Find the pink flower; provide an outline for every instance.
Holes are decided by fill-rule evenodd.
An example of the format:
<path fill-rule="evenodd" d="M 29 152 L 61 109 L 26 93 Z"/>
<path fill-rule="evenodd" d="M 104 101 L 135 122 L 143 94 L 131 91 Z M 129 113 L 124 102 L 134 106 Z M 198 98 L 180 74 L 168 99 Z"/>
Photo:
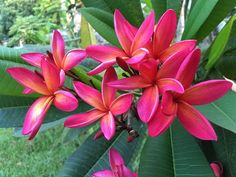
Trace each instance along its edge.
<path fill-rule="evenodd" d="M 80 82 L 74 82 L 74 87 L 76 91 L 80 98 L 90 105 L 95 108 L 87 112 L 74 115 L 69 117 L 65 122 L 65 127 L 76 128 L 85 126 L 90 124 L 100 119 L 101 125 L 101 129 L 106 139 L 110 140 L 114 136 L 116 129 L 115 120 L 115 116 L 122 114 L 128 111 L 131 105 L 132 101 L 132 94 L 124 94 L 116 98 L 116 89 L 108 86 L 107 82 L 113 81 L 117 79 L 116 71 L 112 68 L 109 68 L 106 72 L 103 79 L 102 86 L 102 93 L 91 87 Z"/>
<path fill-rule="evenodd" d="M 98 45 L 90 46 L 86 49 L 87 54 L 94 59 L 102 63 L 97 67 L 88 73 L 91 75 L 94 75 L 99 73 L 116 63 L 116 57 L 122 58 L 127 64 L 133 64 L 141 62 L 145 57 L 149 53 L 145 46 L 150 40 L 153 33 L 154 27 L 154 20 L 155 22 L 154 12 L 151 12 L 149 16 L 145 20 L 139 28 L 138 30 L 130 24 L 122 15 L 119 10 L 115 10 L 114 17 L 114 25 L 116 34 L 121 45 L 122 49 L 116 47 L 108 46 L 102 46 Z"/>
<path fill-rule="evenodd" d="M 166 76 L 170 76 L 170 72 L 172 72 L 172 67 L 168 67 L 165 63 L 158 71 L 158 65 L 155 60 L 150 60 L 141 64 L 140 65 L 140 70 L 139 68 L 140 75 L 133 76 L 128 78 L 121 79 L 119 80 L 110 82 L 109 85 L 113 87 L 125 90 L 130 90 L 144 88 L 144 91 L 137 104 L 137 109 L 139 116 L 142 121 L 146 123 L 149 122 L 155 113 L 157 109 L 159 102 L 159 95 L 167 91 L 174 91 L 179 93 L 183 93 L 184 92 L 184 88 L 183 88 L 181 83 L 175 79 L 171 78 L 167 78 Z"/>
<path fill-rule="evenodd" d="M 27 88 L 23 91 L 28 92 L 28 90 L 36 92 L 45 95 L 37 99 L 29 109 L 26 115 L 22 131 L 22 134 L 29 135 L 29 139 L 32 139 L 36 135 L 51 104 L 54 104 L 58 109 L 69 112 L 74 110 L 78 107 L 78 102 L 76 98 L 69 92 L 60 89 L 61 82 L 60 79 L 60 71 L 52 64 L 48 61 L 43 59 L 41 61 L 42 75 L 33 72 L 25 68 L 17 67 L 7 69 L 7 71 L 15 80 Z"/>
<path fill-rule="evenodd" d="M 41 61 L 42 59 L 46 59 L 53 63 L 56 67 L 64 71 L 67 71 L 71 69 L 81 62 L 86 56 L 86 52 L 84 50 L 78 49 L 71 50 L 65 54 L 65 46 L 64 41 L 59 31 L 55 30 L 54 30 L 52 39 L 51 44 L 52 56 L 48 56 L 42 53 L 25 53 L 21 55 L 22 59 L 23 59 L 27 62 L 32 65 L 40 68 L 41 66 Z"/>
<path fill-rule="evenodd" d="M 200 49 L 196 49 L 192 52 L 191 52 L 181 65 L 176 75 L 176 79 L 180 81 L 185 88 L 185 92 L 181 94 L 179 93 L 168 92 L 163 93 L 162 97 L 162 101 L 156 113 L 153 118 L 148 124 L 148 132 L 150 136 L 157 136 L 164 132 L 170 126 L 174 119 L 176 115 L 181 123 L 188 132 L 194 136 L 200 139 L 207 140 L 216 140 L 217 137 L 213 128 L 207 119 L 195 108 L 191 105 L 197 105 L 208 104 L 216 100 L 221 97 L 225 94 L 230 90 L 232 85 L 230 82 L 223 80 L 215 80 L 205 81 L 192 86 L 191 85 L 198 67 L 200 59 Z"/>
<path fill-rule="evenodd" d="M 109 158 L 111 169 L 112 170 L 105 170 L 97 172 L 96 172 L 91 176 L 96 177 L 138 177 L 138 175 L 137 174 L 130 171 L 125 165 L 125 163 L 121 155 L 116 150 L 112 148 L 109 152 Z"/>
<path fill-rule="evenodd" d="M 216 162 L 212 162 L 210 165 L 212 170 L 213 170 L 215 177 L 223 177 L 223 168 L 221 164 Z"/>

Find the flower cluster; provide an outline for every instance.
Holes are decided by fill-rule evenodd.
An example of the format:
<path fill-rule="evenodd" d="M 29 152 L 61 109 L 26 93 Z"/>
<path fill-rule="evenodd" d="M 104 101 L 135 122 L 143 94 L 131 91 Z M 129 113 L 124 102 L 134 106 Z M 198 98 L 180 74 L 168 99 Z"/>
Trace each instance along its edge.
<path fill-rule="evenodd" d="M 174 43 L 172 41 L 175 36 L 177 20 L 174 10 L 167 10 L 155 26 L 155 12 L 150 13 L 139 28 L 132 26 L 123 16 L 118 10 L 115 10 L 114 17 L 114 26 L 117 37 L 120 43 L 121 48 L 110 46 L 93 45 L 86 48 L 85 50 L 77 49 L 65 53 L 64 40 L 58 31 L 54 31 L 51 46 L 51 52 L 47 52 L 47 55 L 40 53 L 27 53 L 20 56 L 28 63 L 39 68 L 37 71 L 33 72 L 27 69 L 17 67 L 7 69 L 10 75 L 25 87 L 23 93 L 28 94 L 35 92 L 39 93 L 43 95 L 35 101 L 28 111 L 25 120 L 22 133 L 26 135 L 30 135 L 30 140 L 36 135 L 51 104 L 63 111 L 72 111 L 76 109 L 78 105 L 77 96 L 94 108 L 84 113 L 69 116 L 65 123 L 65 127 L 76 128 L 86 126 L 100 120 L 101 129 L 100 133 L 109 141 L 116 133 L 120 125 L 124 129 L 130 130 L 130 125 L 125 125 L 129 110 L 137 113 L 137 119 L 139 119 L 148 126 L 148 134 L 151 136 L 158 136 L 164 132 L 169 128 L 176 116 L 185 129 L 191 134 L 199 139 L 208 140 L 216 140 L 217 136 L 209 121 L 193 106 L 211 103 L 221 97 L 229 91 L 231 87 L 231 83 L 225 80 L 211 80 L 202 82 L 192 85 L 200 60 L 201 51 L 196 46 L 196 40 L 186 40 Z M 103 78 L 101 92 L 94 88 L 84 83 L 83 80 L 74 80 L 73 85 L 75 90 L 64 87 L 64 82 L 66 75 L 70 76 L 70 70 L 88 56 L 99 62 L 98 66 L 87 74 L 94 75 L 105 71 Z M 125 78 L 118 79 L 114 65 L 116 64 L 123 69 Z M 120 90 L 122 94 L 116 92 Z"/>

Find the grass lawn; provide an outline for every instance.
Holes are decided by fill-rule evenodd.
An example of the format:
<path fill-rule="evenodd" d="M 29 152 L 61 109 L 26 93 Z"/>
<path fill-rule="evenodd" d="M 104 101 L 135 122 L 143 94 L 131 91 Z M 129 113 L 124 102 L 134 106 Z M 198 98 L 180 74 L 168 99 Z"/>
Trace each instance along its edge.
<path fill-rule="evenodd" d="M 63 129 L 62 125 L 57 127 L 41 133 L 37 135 L 33 141 L 29 141 L 25 138 L 13 136 L 13 129 L 0 129 L 0 177 L 49 177 L 56 176 L 63 163 L 68 157 L 76 148 L 78 146 L 78 142 L 75 141 L 65 144 L 62 143 L 62 135 Z"/>

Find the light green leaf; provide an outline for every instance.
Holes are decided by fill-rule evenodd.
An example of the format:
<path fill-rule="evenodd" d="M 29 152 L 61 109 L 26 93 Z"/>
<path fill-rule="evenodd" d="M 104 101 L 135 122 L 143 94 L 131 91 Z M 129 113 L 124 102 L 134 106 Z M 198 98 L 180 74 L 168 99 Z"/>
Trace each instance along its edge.
<path fill-rule="evenodd" d="M 212 68 L 221 56 L 223 53 L 227 43 L 228 42 L 232 27 L 235 21 L 236 17 L 236 15 L 233 15 L 229 21 L 219 33 L 215 39 L 210 49 L 210 51 L 207 64 L 206 65 L 206 69 L 208 69 Z"/>
<path fill-rule="evenodd" d="M 113 23 L 113 16 L 112 14 L 102 10 L 95 8 L 84 8 L 80 10 L 82 14 L 94 29 L 105 39 L 112 44 L 118 46 L 120 46 L 114 30 Z"/>
<path fill-rule="evenodd" d="M 201 106 L 197 106 L 197 109 L 201 111 L 210 121 L 219 126 L 229 130 L 235 133 L 236 133 L 236 108 L 235 110 L 236 104 L 236 93 L 231 91 L 222 98 L 218 100 L 213 103 L 206 105 Z"/>
<path fill-rule="evenodd" d="M 185 29 L 183 34 L 182 39 L 192 39 L 203 24 L 206 20 L 216 5 L 218 1 L 219 0 L 211 0 L 209 1 L 205 0 L 197 0 L 190 12 L 185 25 Z"/>
<path fill-rule="evenodd" d="M 154 138 L 149 137 L 143 149 L 141 156 L 141 160 L 139 168 L 139 176 L 144 177 L 214 177 L 209 165 L 203 153 L 194 138 L 185 131 L 178 122 L 175 121 L 169 130 L 162 135 L 158 137 Z"/>
<path fill-rule="evenodd" d="M 93 30 L 86 20 L 82 15 L 81 18 L 81 27 L 80 31 L 81 43 L 81 47 L 84 48 L 85 48 L 90 45 L 95 44 L 96 44 L 96 40 L 94 31 Z"/>

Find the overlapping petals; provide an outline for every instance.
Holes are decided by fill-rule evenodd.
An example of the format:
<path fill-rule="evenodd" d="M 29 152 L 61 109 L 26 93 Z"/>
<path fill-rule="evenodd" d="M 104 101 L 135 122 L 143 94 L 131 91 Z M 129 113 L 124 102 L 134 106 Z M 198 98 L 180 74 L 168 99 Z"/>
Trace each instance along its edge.
<path fill-rule="evenodd" d="M 97 172 L 93 173 L 92 177 L 138 177 L 138 175 L 137 174 L 130 171 L 125 165 L 125 163 L 122 157 L 119 153 L 118 151 L 113 148 L 111 148 L 109 152 L 109 159 L 111 170 L 104 170 Z"/>
<path fill-rule="evenodd" d="M 121 95 L 116 98 L 116 88 L 109 87 L 106 83 L 116 80 L 117 78 L 115 70 L 111 66 L 106 72 L 102 84 L 102 94 L 95 89 L 91 87 L 80 82 L 75 81 L 74 84 L 75 89 L 80 98 L 90 105 L 96 108 L 86 113 L 82 113 L 71 116 L 66 120 L 64 125 L 67 127 L 74 128 L 82 127 L 92 123 L 99 119 L 101 124 L 101 129 L 106 139 L 110 140 L 114 136 L 116 127 L 115 122 L 115 116 L 122 114 L 129 110 L 132 102 L 132 94 L 127 94 Z"/>

